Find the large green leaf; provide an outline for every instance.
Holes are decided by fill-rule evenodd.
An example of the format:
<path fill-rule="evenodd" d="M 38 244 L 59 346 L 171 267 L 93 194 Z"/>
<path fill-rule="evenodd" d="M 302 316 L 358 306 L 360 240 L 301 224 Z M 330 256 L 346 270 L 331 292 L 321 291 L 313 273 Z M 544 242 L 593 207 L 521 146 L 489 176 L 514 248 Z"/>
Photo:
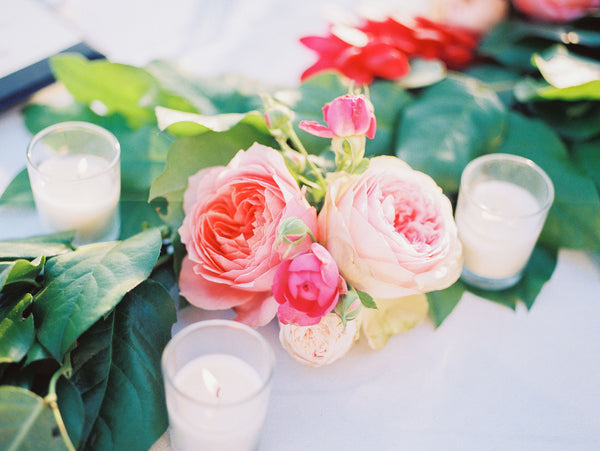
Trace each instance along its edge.
<path fill-rule="evenodd" d="M 450 314 L 459 302 L 464 292 L 467 288 L 463 282 L 459 280 L 449 287 L 445 289 L 426 293 L 427 299 L 429 306 L 429 313 L 436 327 L 439 327 Z"/>
<path fill-rule="evenodd" d="M 4 205 L 25 208 L 34 208 L 35 204 L 31 188 L 27 169 L 24 169 L 16 175 L 6 188 L 0 197 L 0 205 Z"/>
<path fill-rule="evenodd" d="M 82 441 L 86 449 L 105 450 L 147 450 L 167 428 L 167 421 L 160 361 L 162 351 L 170 337 L 171 325 L 177 320 L 173 300 L 161 285 L 148 279 L 126 295 L 113 314 L 106 319 L 100 321 L 81 337 L 81 345 L 71 354 L 74 373 L 72 379 L 83 396 L 86 414 Z"/>
<path fill-rule="evenodd" d="M 252 80 L 239 75 L 233 74 L 222 75 L 214 78 L 196 78 L 177 69 L 174 65 L 164 61 L 153 61 L 144 68 L 153 75 L 164 88 L 188 100 L 201 114 L 210 115 L 229 113 L 243 113 L 260 109 L 263 103 L 259 93 L 272 93 L 277 88 L 256 80 Z"/>
<path fill-rule="evenodd" d="M 239 150 L 246 149 L 256 142 L 271 146 L 276 146 L 264 123 L 264 119 L 255 113 L 248 115 L 229 130 L 221 132 L 208 131 L 200 135 L 180 138 L 173 143 L 169 151 L 164 172 L 155 180 L 150 189 L 150 199 L 163 198 L 168 201 L 168 212 L 165 219 L 169 224 L 177 227 L 183 221 L 182 199 L 190 176 L 202 169 L 207 167 L 227 164 Z"/>
<path fill-rule="evenodd" d="M 502 139 L 504 133 L 506 112 L 496 93 L 477 80 L 466 77 L 453 77 L 428 88 L 420 98 L 405 108 L 401 118 L 396 144 L 396 155 L 417 170 L 427 173 L 448 193 L 455 193 L 458 189 L 461 172 L 468 162 L 483 153 L 494 151 Z"/>
<path fill-rule="evenodd" d="M 89 61 L 79 54 L 58 54 L 51 59 L 51 67 L 55 77 L 65 85 L 69 91 L 78 101 L 93 106 L 95 102 L 100 102 L 108 113 L 120 112 L 127 120 L 130 125 L 137 126 L 155 122 L 153 108 L 159 105 L 189 111 L 194 111 L 193 107 L 186 101 L 163 90 L 157 81 L 149 72 L 137 67 L 115 63 L 104 60 Z"/>
<path fill-rule="evenodd" d="M 496 151 L 524 156 L 536 162 L 549 176 L 554 184 L 555 192 L 554 203 L 549 213 L 540 241 L 550 248 L 566 247 L 581 249 L 600 250 L 600 200 L 592 180 L 579 170 L 570 159 L 565 146 L 557 135 L 541 121 L 528 118 L 514 112 L 509 114 L 509 125 L 506 138 Z"/>
<path fill-rule="evenodd" d="M 0 292 L 5 285 L 16 283 L 24 283 L 36 285 L 35 279 L 39 274 L 45 263 L 45 256 L 39 256 L 31 262 L 27 260 L 20 259 L 10 262 L 0 262 Z"/>
<path fill-rule="evenodd" d="M 505 290 L 496 291 L 482 290 L 467 284 L 459 280 L 451 286 L 443 290 L 427 293 L 430 316 L 438 328 L 454 309 L 462 297 L 465 291 L 469 291 L 481 297 L 508 307 L 514 310 L 519 301 L 523 302 L 527 308 L 531 309 L 544 284 L 549 280 L 553 273 L 557 262 L 557 251 L 537 245 L 534 249 L 531 257 L 524 271 L 522 279 L 514 286 Z"/>
<path fill-rule="evenodd" d="M 23 238 L 0 241 L 0 261 L 19 259 L 33 259 L 42 255 L 50 257 L 71 251 L 73 248 L 71 244 L 74 238 L 74 232 L 61 232 L 56 234 L 41 235 L 27 238 Z"/>
<path fill-rule="evenodd" d="M 162 242 L 159 229 L 150 229 L 124 241 L 95 244 L 82 247 L 71 253 L 62 255 L 48 261 L 45 270 L 45 288 L 35 296 L 33 310 L 39 325 L 37 335 L 39 340 L 57 360 L 61 361 L 64 354 L 70 348 L 77 338 L 101 317 L 109 313 L 118 303 L 126 293 L 149 276 L 159 254 Z"/>
<path fill-rule="evenodd" d="M 0 449 L 8 451 L 33 450 L 55 451 L 68 449 L 63 441 L 61 436 L 58 432 L 58 426 L 51 410 L 41 397 L 21 387 L 0 386 Z"/>
<path fill-rule="evenodd" d="M 576 161 L 578 165 L 595 183 L 597 191 L 600 191 L 600 139 L 596 139 L 585 143 L 579 143 L 573 146 L 572 150 Z"/>
<path fill-rule="evenodd" d="M 69 437 L 75 448 L 79 445 L 83 428 L 85 415 L 84 406 L 80 393 L 71 380 L 61 377 L 58 382 L 56 388 L 58 400 L 58 407 Z"/>
<path fill-rule="evenodd" d="M 543 120 L 556 132 L 562 137 L 569 140 L 578 141 L 586 141 L 596 136 L 600 135 L 600 102 L 596 101 L 580 101 L 576 102 L 558 101 L 540 101 L 536 102 L 529 102 L 528 107 L 529 111 L 539 118 Z"/>
<path fill-rule="evenodd" d="M 524 70 L 531 70 L 533 67 L 531 63 L 531 54 L 539 53 L 556 43 L 562 43 L 567 42 L 572 44 L 577 43 L 585 46 L 596 47 L 600 44 L 600 34 L 597 29 L 588 29 L 577 28 L 576 24 L 544 24 L 512 20 L 501 23 L 484 36 L 479 49 L 482 54 L 490 56 L 506 65 Z"/>
<path fill-rule="evenodd" d="M 34 321 L 32 316 L 24 317 L 24 311 L 31 303 L 33 298 L 28 292 L 12 306 L 10 302 L 5 302 L 0 309 L 0 363 L 13 362 L 19 362 L 27 353 L 33 342 L 35 333 L 34 328 Z"/>

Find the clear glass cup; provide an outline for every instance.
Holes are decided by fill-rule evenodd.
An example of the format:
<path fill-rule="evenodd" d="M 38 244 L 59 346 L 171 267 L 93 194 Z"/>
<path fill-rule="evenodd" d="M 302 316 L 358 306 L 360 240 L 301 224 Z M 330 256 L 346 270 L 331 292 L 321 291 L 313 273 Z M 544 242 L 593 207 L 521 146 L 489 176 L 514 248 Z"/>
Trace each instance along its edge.
<path fill-rule="evenodd" d="M 272 376 L 275 362 L 273 350 L 264 338 L 255 330 L 238 322 L 226 320 L 209 320 L 195 323 L 185 327 L 172 338 L 163 352 L 162 365 L 170 427 L 169 436 L 173 450 L 257 450 L 268 406 Z"/>
<path fill-rule="evenodd" d="M 84 122 L 63 122 L 46 128 L 35 135 L 27 149 L 27 168 L 37 210 L 42 224 L 47 232 L 54 232 L 72 230 L 76 232 L 74 243 L 78 245 L 101 241 L 110 241 L 118 238 L 120 226 L 119 204 L 120 192 L 120 144 L 113 134 L 103 128 L 93 124 Z"/>
<path fill-rule="evenodd" d="M 496 153 L 476 158 L 468 164 L 462 174 L 455 216 L 460 240 L 463 244 L 464 261 L 461 279 L 469 284 L 483 289 L 494 290 L 506 289 L 516 284 L 520 279 L 543 226 L 549 209 L 554 199 L 554 190 L 552 182 L 545 172 L 531 160 L 515 155 Z"/>

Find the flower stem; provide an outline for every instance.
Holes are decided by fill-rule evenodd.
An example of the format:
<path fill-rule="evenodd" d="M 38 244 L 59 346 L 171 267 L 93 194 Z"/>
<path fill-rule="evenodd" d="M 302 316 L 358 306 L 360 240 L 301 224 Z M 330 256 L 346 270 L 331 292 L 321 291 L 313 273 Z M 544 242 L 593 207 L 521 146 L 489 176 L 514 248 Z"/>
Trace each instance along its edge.
<path fill-rule="evenodd" d="M 70 362 L 69 354 L 67 354 L 66 363 L 58 371 L 54 373 L 50 381 L 48 393 L 44 398 L 44 401 L 51 409 L 63 440 L 66 447 L 69 451 L 76 451 L 76 450 L 68 434 L 57 403 L 56 386 L 59 378 L 64 375 L 66 376 L 70 376 L 72 370 Z"/>
<path fill-rule="evenodd" d="M 326 184 L 326 183 L 321 170 L 310 160 L 309 155 L 307 151 L 291 126 L 291 124 L 287 127 L 286 133 L 289 137 L 294 145 L 297 149 L 305 158 L 309 166 L 314 174 L 317 178 L 317 181 L 324 193 Z"/>

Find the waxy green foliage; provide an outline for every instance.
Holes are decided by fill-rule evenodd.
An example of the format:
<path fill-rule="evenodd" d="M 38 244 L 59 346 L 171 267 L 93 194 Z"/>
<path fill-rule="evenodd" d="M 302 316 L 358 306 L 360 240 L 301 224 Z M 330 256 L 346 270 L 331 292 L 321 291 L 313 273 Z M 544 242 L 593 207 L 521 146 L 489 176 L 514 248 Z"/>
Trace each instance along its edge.
<path fill-rule="evenodd" d="M 166 408 L 164 404 L 160 360 L 162 350 L 170 338 L 171 326 L 176 320 L 174 302 L 164 286 L 152 279 L 151 275 L 163 250 L 161 231 L 154 227 L 123 241 L 87 245 L 76 249 L 71 246 L 72 234 L 58 234 L 0 242 L 0 402 L 0 449 L 38 449 L 43 444 L 44 449 L 69 449 L 59 432 L 63 422 L 70 441 L 82 449 L 108 449 L 147 450 L 167 428 Z M 61 375 L 56 385 L 57 407 L 62 422 L 58 423 L 48 392 L 51 378 L 58 370 Z M 39 256 L 28 260 L 36 251 Z"/>

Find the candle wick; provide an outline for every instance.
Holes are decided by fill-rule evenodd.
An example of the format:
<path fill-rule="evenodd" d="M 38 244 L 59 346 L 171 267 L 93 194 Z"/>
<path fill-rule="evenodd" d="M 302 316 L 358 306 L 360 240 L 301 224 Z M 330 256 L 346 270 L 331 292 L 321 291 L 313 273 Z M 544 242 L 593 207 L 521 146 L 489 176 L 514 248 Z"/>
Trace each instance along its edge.
<path fill-rule="evenodd" d="M 220 398 L 221 394 L 221 387 L 217 378 L 207 369 L 203 367 L 202 372 L 202 378 L 205 385 L 209 392 L 211 392 L 216 398 Z"/>

